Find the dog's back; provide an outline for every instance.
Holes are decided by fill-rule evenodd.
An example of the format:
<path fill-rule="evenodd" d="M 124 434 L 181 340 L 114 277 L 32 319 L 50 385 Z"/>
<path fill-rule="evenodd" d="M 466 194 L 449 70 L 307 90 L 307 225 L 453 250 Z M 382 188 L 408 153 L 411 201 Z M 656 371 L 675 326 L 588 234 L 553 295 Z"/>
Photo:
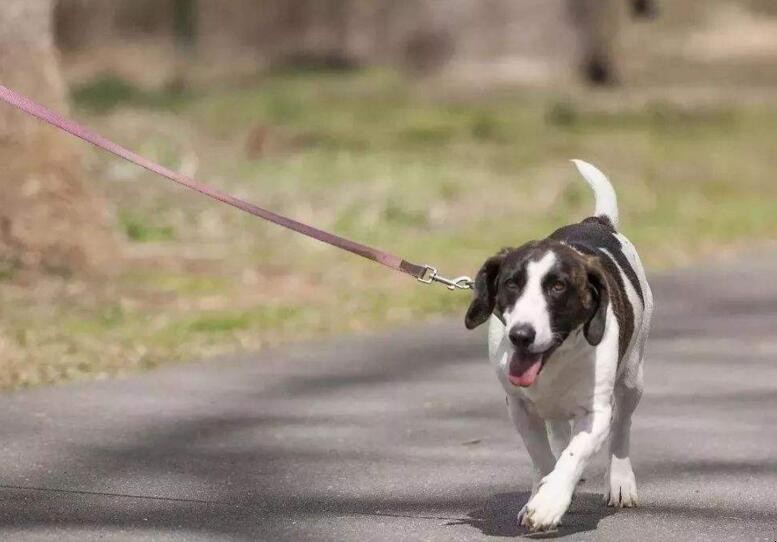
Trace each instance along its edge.
<path fill-rule="evenodd" d="M 617 231 L 619 212 L 616 193 L 612 185 L 605 175 L 593 165 L 580 160 L 572 160 L 585 180 L 593 190 L 596 201 L 594 215 L 578 223 L 565 226 L 552 233 L 549 237 L 568 245 L 580 252 L 598 258 L 606 269 L 609 276 L 614 278 L 617 283 L 617 290 L 624 292 L 624 330 L 621 348 L 622 354 L 634 352 L 631 360 L 625 360 L 619 372 L 628 378 L 629 374 L 641 370 L 638 366 L 641 360 L 653 310 L 653 296 L 642 264 L 634 245 L 622 234 Z"/>

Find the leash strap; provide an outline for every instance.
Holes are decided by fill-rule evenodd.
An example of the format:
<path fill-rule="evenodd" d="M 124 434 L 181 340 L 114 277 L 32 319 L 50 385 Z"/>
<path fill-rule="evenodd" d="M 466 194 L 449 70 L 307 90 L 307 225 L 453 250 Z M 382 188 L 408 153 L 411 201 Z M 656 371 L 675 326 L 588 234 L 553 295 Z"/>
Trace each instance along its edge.
<path fill-rule="evenodd" d="M 327 232 L 259 207 L 227 193 L 210 187 L 196 180 L 167 168 L 133 152 L 82 126 L 73 120 L 68 119 L 22 95 L 0 84 L 0 98 L 9 104 L 24 112 L 110 153 L 179 184 L 189 189 L 263 219 L 301 234 L 371 260 L 393 269 L 409 275 L 426 284 L 437 282 L 444 284 L 450 289 L 470 289 L 473 283 L 467 276 L 450 279 L 440 276 L 434 267 L 412 263 L 392 254 Z"/>

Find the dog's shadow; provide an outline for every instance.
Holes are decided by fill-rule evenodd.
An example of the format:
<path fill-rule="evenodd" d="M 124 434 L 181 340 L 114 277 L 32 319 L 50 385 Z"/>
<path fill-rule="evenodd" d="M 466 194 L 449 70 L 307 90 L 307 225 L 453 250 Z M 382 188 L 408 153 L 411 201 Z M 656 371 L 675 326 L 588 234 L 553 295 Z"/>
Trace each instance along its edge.
<path fill-rule="evenodd" d="M 468 513 L 468 519 L 457 520 L 457 524 L 469 525 L 478 529 L 486 536 L 510 537 L 525 536 L 531 538 L 557 538 L 580 532 L 596 530 L 600 520 L 615 513 L 615 509 L 605 506 L 602 494 L 577 492 L 568 510 L 563 519 L 563 524 L 556 530 L 545 533 L 531 533 L 524 527 L 519 526 L 517 522 L 517 513 L 528 500 L 530 495 L 529 491 L 497 494 L 489 498 L 482 507 Z"/>

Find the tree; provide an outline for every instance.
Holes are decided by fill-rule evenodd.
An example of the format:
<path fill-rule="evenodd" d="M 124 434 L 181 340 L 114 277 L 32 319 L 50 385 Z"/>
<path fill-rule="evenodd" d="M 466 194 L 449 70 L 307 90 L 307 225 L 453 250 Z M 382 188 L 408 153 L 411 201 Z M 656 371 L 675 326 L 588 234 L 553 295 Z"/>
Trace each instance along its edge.
<path fill-rule="evenodd" d="M 66 135 L 0 103 L 0 260 L 0 271 L 8 272 L 9 268 L 23 267 L 66 273 L 85 268 L 97 268 L 115 253 L 113 239 L 108 229 L 104 202 L 86 187 L 78 148 Z M 52 31 L 53 8 L 52 0 L 4 0 L 0 5 L 0 82 L 67 115 L 66 91 L 58 66 Z"/>

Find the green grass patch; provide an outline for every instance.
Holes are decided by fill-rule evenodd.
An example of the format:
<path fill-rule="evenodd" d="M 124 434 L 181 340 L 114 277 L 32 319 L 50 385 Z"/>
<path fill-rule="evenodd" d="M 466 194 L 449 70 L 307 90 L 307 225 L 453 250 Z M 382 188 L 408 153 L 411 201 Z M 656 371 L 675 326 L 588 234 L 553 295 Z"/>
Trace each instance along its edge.
<path fill-rule="evenodd" d="M 196 333 L 200 332 L 209 333 L 221 333 L 244 329 L 250 326 L 250 317 L 246 314 L 235 314 L 223 313 L 225 314 L 207 315 L 200 316 L 185 324 L 186 331 Z"/>
<path fill-rule="evenodd" d="M 119 220 L 120 227 L 127 238 L 132 241 L 141 243 L 167 241 L 171 241 L 175 239 L 175 230 L 170 226 L 155 225 L 148 217 L 142 217 L 127 213 L 122 213 Z"/>
<path fill-rule="evenodd" d="M 236 335 L 241 332 L 265 336 L 268 330 L 280 331 L 300 321 L 304 314 L 300 308 L 292 306 L 258 306 L 248 310 L 235 310 L 203 311 L 191 316 L 180 316 L 153 334 L 149 339 L 159 344 L 177 345 L 188 341 L 199 343 L 204 340 L 208 342 L 217 341 L 233 341 Z"/>
<path fill-rule="evenodd" d="M 181 87 L 171 85 L 166 88 L 155 90 L 149 90 L 143 89 L 119 77 L 109 75 L 78 86 L 71 90 L 71 98 L 75 105 L 81 109 L 97 113 L 107 113 L 119 107 L 136 107 L 141 108 L 178 110 L 195 96 L 190 92 Z"/>

